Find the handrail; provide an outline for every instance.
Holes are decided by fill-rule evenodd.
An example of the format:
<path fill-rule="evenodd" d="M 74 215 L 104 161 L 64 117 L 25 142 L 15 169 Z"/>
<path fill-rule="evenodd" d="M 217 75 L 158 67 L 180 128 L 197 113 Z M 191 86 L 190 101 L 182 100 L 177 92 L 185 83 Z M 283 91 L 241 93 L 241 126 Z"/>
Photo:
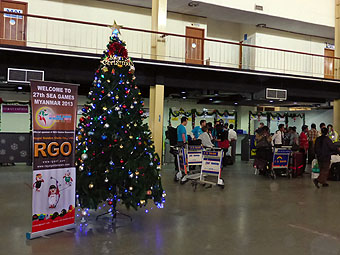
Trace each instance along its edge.
<path fill-rule="evenodd" d="M 159 34 L 165 36 L 171 36 L 184 38 L 197 39 L 207 41 L 227 44 L 236 45 L 255 48 L 259 49 L 263 49 L 297 54 L 304 55 L 334 59 L 340 59 L 340 57 L 327 56 L 323 55 L 304 52 L 289 50 L 278 48 L 267 47 L 247 44 L 227 41 L 226 40 L 222 40 L 207 38 L 203 38 L 197 37 L 178 34 L 174 33 L 162 32 L 150 30 L 135 28 L 122 26 L 121 29 L 146 33 Z M 19 14 L 10 12 L 2 11 L 0 9 L 0 14 L 8 14 L 35 18 L 51 20 L 60 21 L 71 23 L 75 23 L 95 26 L 108 27 L 112 24 L 107 24 L 92 22 L 82 21 L 70 19 L 61 18 L 45 16 L 33 14 L 25 14 L 21 13 Z"/>

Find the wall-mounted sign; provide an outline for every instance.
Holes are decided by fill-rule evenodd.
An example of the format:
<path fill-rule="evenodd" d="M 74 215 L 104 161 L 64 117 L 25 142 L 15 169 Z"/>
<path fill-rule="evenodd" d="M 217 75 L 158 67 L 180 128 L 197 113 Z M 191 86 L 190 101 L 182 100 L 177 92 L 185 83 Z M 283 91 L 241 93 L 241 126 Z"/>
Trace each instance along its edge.
<path fill-rule="evenodd" d="M 28 105 L 2 105 L 2 113 L 29 113 L 29 109 Z"/>
<path fill-rule="evenodd" d="M 335 45 L 334 44 L 326 43 L 326 49 L 331 49 L 335 50 Z"/>
<path fill-rule="evenodd" d="M 22 19 L 23 19 L 23 16 L 21 15 L 16 15 L 19 14 L 23 14 L 23 10 L 17 9 L 8 8 L 4 8 L 4 11 L 7 12 L 14 13 L 12 14 L 5 13 L 4 16 L 6 18 Z"/>

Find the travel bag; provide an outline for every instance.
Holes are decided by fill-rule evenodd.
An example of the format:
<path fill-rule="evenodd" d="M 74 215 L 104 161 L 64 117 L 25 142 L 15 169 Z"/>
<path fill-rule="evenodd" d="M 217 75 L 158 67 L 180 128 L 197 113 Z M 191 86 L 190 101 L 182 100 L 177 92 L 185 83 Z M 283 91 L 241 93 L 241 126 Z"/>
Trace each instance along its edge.
<path fill-rule="evenodd" d="M 329 176 L 329 180 L 336 181 L 340 181 L 340 162 L 336 162 L 338 163 L 333 163 L 331 166 Z"/>
<path fill-rule="evenodd" d="M 303 172 L 303 168 L 304 154 L 300 152 L 293 152 L 292 154 L 291 165 L 290 169 L 291 167 L 293 177 L 302 176 Z"/>

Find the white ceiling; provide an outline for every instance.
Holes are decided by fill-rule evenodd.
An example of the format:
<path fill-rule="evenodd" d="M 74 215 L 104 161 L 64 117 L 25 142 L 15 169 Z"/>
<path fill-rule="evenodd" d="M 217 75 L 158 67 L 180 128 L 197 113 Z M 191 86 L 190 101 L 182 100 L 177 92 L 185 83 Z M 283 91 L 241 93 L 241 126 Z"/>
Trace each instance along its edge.
<path fill-rule="evenodd" d="M 334 28 L 315 24 L 307 23 L 295 20 L 276 17 L 259 13 L 250 12 L 203 3 L 199 3 L 199 6 L 193 8 L 188 6 L 189 0 L 168 0 L 168 11 L 174 12 L 188 14 L 210 18 L 220 20 L 252 25 L 265 24 L 269 27 L 279 29 L 306 34 L 330 38 L 334 38 Z M 152 0 L 103 0 L 106 1 L 131 5 L 149 8 L 152 6 Z"/>

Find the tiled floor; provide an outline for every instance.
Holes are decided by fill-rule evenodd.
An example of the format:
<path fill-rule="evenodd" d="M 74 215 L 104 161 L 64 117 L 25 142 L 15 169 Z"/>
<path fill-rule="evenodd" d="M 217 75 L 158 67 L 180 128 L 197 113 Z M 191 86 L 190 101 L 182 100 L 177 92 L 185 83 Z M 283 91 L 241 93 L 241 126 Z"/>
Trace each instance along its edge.
<path fill-rule="evenodd" d="M 163 171 L 163 184 L 167 192 L 167 200 L 164 209 L 154 209 L 146 214 L 144 210 L 127 212 L 133 217 L 132 223 L 123 219 L 112 225 L 109 218 L 103 218 L 96 222 L 92 214 L 86 228 L 55 234 L 48 237 L 25 241 L 25 232 L 30 231 L 31 207 L 31 168 L 23 165 L 11 167 L 0 167 L 0 201 L 1 205 L 0 216 L 0 255 L 23 254 L 59 255 L 74 254 L 186 254 L 248 254 L 255 255 L 272 254 L 276 255 L 301 254 L 340 254 L 340 182 L 330 182 L 330 187 L 317 190 L 312 185 L 309 174 L 301 178 L 289 180 L 283 177 L 273 181 L 262 176 L 254 176 L 251 163 L 238 162 L 233 166 L 229 167 L 222 172 L 227 185 L 224 190 L 215 187 L 208 189 L 200 187 L 194 192 L 189 182 L 183 185 L 173 182 L 173 173 L 172 166 L 166 166 Z"/>

